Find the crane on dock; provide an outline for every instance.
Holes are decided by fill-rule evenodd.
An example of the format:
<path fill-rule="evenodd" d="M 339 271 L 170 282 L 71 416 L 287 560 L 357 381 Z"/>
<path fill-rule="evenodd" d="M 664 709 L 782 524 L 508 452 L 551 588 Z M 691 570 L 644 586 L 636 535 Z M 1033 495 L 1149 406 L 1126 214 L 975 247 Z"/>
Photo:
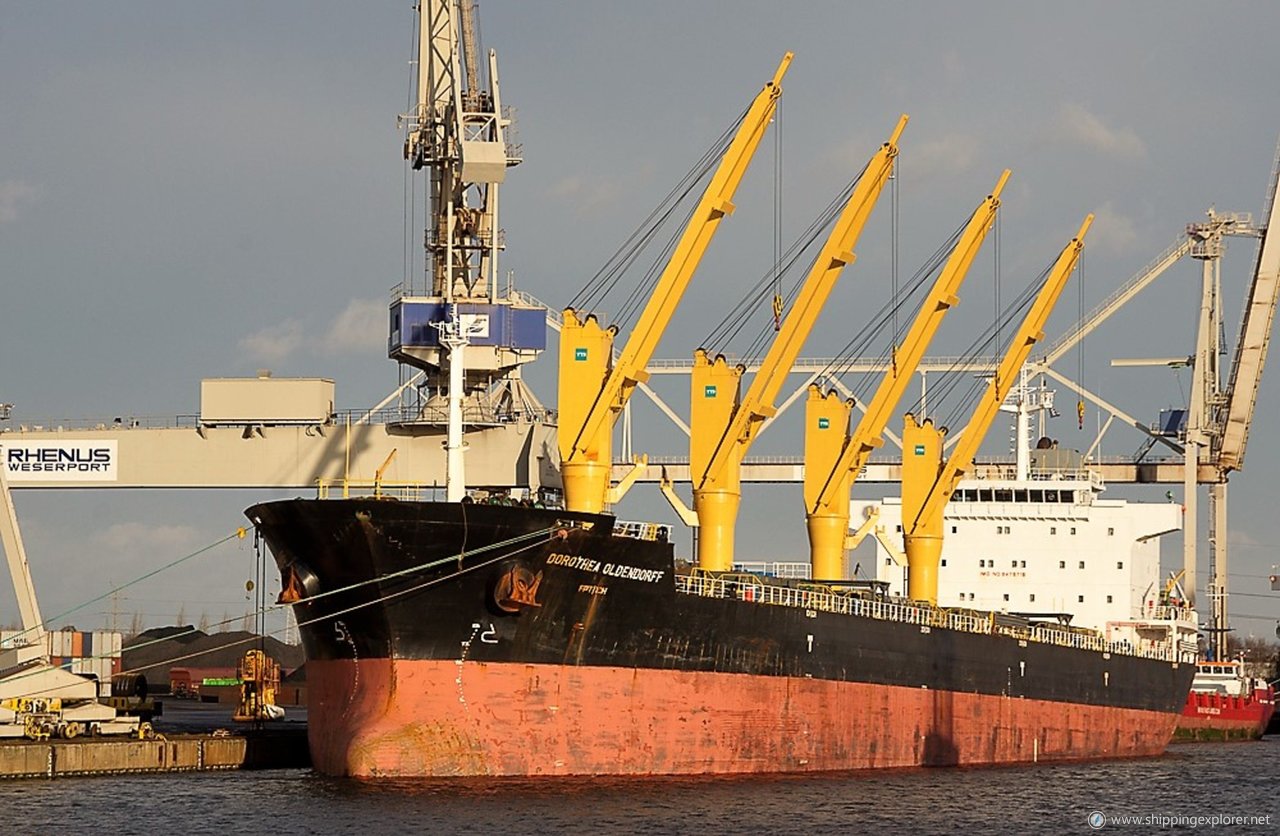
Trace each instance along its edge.
<path fill-rule="evenodd" d="M 110 683 L 100 683 L 50 664 L 46 632 L 4 467 L 0 467 L 0 537 L 18 607 L 22 631 L 8 646 L 0 647 L 0 737 L 22 737 L 45 739 L 50 737 L 73 738 L 83 733 L 101 734 L 144 733 L 150 726 L 143 727 L 137 717 L 117 717 L 115 710 L 99 702 L 99 688 Z M 0 460 L 5 449 L 0 442 Z"/>

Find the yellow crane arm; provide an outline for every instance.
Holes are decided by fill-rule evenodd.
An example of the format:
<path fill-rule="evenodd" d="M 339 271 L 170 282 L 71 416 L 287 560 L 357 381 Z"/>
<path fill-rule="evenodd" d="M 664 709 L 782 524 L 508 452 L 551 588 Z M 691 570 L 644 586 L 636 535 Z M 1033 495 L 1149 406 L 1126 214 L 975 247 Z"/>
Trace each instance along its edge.
<path fill-rule="evenodd" d="M 738 461 L 753 440 L 761 422 L 775 413 L 774 400 L 843 269 L 855 260 L 854 247 L 892 172 L 898 152 L 897 144 L 909 118 L 904 114 L 900 118 L 889 140 L 875 153 L 853 191 L 814 264 L 746 394 L 735 411 L 704 471 L 695 475 L 695 486 L 701 487 L 718 480 L 722 472 L 731 461 Z"/>
<path fill-rule="evenodd" d="M 882 434 L 892 413 L 947 313 L 958 301 L 957 294 L 995 218 L 1000 205 L 1000 195 L 1010 175 L 1006 168 L 993 189 L 976 209 L 902 343 L 893 350 L 891 364 L 855 430 L 847 440 L 840 457 L 825 475 L 814 472 L 812 482 L 806 462 L 806 494 L 813 490 L 813 496 L 806 496 L 807 510 L 812 513 L 830 507 L 833 503 L 848 504 L 848 494 L 834 489 L 845 483 L 844 474 L 855 476 L 865 465 L 872 451 L 883 444 Z"/>
<path fill-rule="evenodd" d="M 789 51 L 784 56 L 772 79 L 755 98 L 688 223 L 625 346 L 602 386 L 596 381 L 588 383 L 600 392 L 579 426 L 560 425 L 562 461 L 569 461 L 586 451 L 588 441 L 598 434 L 625 405 L 636 385 L 649 377 L 644 370 L 723 218 L 734 211 L 732 199 L 762 139 L 782 92 L 781 82 L 794 56 Z M 567 370 L 563 363 L 560 372 L 563 387 Z M 575 367 L 569 364 L 570 379 Z M 570 380 L 575 385 L 583 381 Z"/>
<path fill-rule="evenodd" d="M 1015 381 L 1033 346 L 1045 337 L 1043 330 L 1071 272 L 1075 267 L 1084 244 L 1084 238 L 1094 219 L 1090 213 L 1084 220 L 1076 236 L 1068 243 L 1051 269 L 1044 286 L 1038 295 L 974 412 L 968 425 L 934 484 L 917 517 L 910 521 L 904 520 L 904 530 L 912 531 L 923 521 L 940 516 L 960 480 L 970 469 L 979 446 Z"/>

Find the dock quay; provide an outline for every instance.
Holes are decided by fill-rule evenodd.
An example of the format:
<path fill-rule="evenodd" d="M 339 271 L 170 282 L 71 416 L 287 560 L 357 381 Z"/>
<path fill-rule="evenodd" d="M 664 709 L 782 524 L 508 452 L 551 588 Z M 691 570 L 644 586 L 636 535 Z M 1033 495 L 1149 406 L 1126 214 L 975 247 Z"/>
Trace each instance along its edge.
<path fill-rule="evenodd" d="M 299 728 L 254 730 L 234 733 L 212 733 L 159 735 L 152 739 L 142 739 L 14 740 L 0 741 L 0 778 L 51 778 L 94 775 L 217 771 L 246 769 L 307 768 L 310 762 L 304 726 Z"/>
<path fill-rule="evenodd" d="M 306 768 L 310 766 L 306 719 L 267 722 L 257 728 L 234 722 L 230 705 L 178 699 L 162 698 L 163 710 L 155 723 L 154 737 L 142 740 L 135 737 L 88 737 L 37 741 L 19 738 L 0 739 L 0 780 L 14 778 L 51 778 L 94 775 Z"/>

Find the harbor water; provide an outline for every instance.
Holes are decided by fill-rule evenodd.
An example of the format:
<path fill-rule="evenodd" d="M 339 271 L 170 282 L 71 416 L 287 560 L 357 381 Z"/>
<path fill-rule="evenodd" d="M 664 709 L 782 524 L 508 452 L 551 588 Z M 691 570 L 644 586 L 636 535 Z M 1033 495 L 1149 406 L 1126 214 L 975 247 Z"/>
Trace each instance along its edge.
<path fill-rule="evenodd" d="M 85 833 L 122 834 L 385 834 L 589 833 L 594 834 L 953 833 L 978 834 L 1222 832 L 1280 832 L 1276 771 L 1280 737 L 1256 743 L 1175 745 L 1161 758 L 1021 767 L 904 770 L 852 774 L 691 779 L 600 779 L 421 781 L 370 782 L 324 778 L 303 770 L 11 781 L 0 784 L 0 835 Z"/>

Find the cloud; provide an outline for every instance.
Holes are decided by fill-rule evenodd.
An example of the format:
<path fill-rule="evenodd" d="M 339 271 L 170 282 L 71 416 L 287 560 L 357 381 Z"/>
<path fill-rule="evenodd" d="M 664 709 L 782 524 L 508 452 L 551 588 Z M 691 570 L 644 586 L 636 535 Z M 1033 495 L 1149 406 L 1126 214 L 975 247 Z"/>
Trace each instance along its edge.
<path fill-rule="evenodd" d="M 1145 145 L 1131 128 L 1114 129 L 1108 126 L 1097 116 L 1078 103 L 1064 103 L 1060 108 L 1052 126 L 1054 133 L 1068 142 L 1086 147 L 1108 156 L 1128 158 L 1143 158 L 1147 155 Z"/>
<path fill-rule="evenodd" d="M 975 137 L 957 134 L 951 134 L 923 142 L 919 144 L 905 147 L 899 163 L 905 175 L 913 179 L 927 179 L 935 175 L 960 173 L 972 167 L 977 158 L 979 145 Z"/>
<path fill-rule="evenodd" d="M 22 181 L 2 181 L 0 185 L 0 223 L 7 223 L 17 220 L 19 216 L 19 205 L 37 195 L 37 189 L 33 186 Z"/>
<path fill-rule="evenodd" d="M 289 357 L 303 345 L 303 331 L 301 323 L 293 319 L 289 319 L 274 325 L 270 326 L 241 339 L 238 344 L 239 348 L 256 362 L 279 362 Z"/>
<path fill-rule="evenodd" d="M 300 350 L 305 349 L 318 354 L 332 355 L 384 348 L 387 332 L 387 307 L 385 302 L 375 299 L 352 299 L 334 319 L 321 338 L 308 338 L 302 322 L 291 318 L 262 329 L 239 340 L 239 348 L 252 362 L 267 364 L 279 363 L 291 357 Z"/>
<path fill-rule="evenodd" d="M 1227 538 L 1228 545 L 1246 548 L 1259 548 L 1265 545 L 1260 540 L 1243 531 L 1238 528 L 1234 528 L 1229 531 Z"/>
<path fill-rule="evenodd" d="M 573 204 L 574 214 L 580 217 L 592 215 L 602 209 L 618 204 L 624 191 L 619 181 L 605 178 L 587 178 L 577 175 L 572 175 L 561 179 L 550 186 L 549 192 L 551 196 Z"/>
<path fill-rule="evenodd" d="M 353 299 L 333 321 L 319 349 L 327 354 L 338 354 L 353 350 L 381 349 L 385 346 L 388 310 L 386 302 L 376 299 Z"/>
<path fill-rule="evenodd" d="M 1138 239 L 1138 233 L 1133 219 L 1117 211 L 1109 200 L 1096 210 L 1094 222 L 1089 234 L 1091 248 L 1098 250 L 1104 249 L 1113 253 L 1122 253 L 1128 251 Z"/>
<path fill-rule="evenodd" d="M 199 537 L 199 533 L 193 526 L 179 525 L 151 525 L 135 522 L 114 524 L 94 537 L 99 543 L 116 552 L 135 552 L 141 550 L 172 552 L 175 558 L 181 556 L 180 552 L 189 550 Z"/>

